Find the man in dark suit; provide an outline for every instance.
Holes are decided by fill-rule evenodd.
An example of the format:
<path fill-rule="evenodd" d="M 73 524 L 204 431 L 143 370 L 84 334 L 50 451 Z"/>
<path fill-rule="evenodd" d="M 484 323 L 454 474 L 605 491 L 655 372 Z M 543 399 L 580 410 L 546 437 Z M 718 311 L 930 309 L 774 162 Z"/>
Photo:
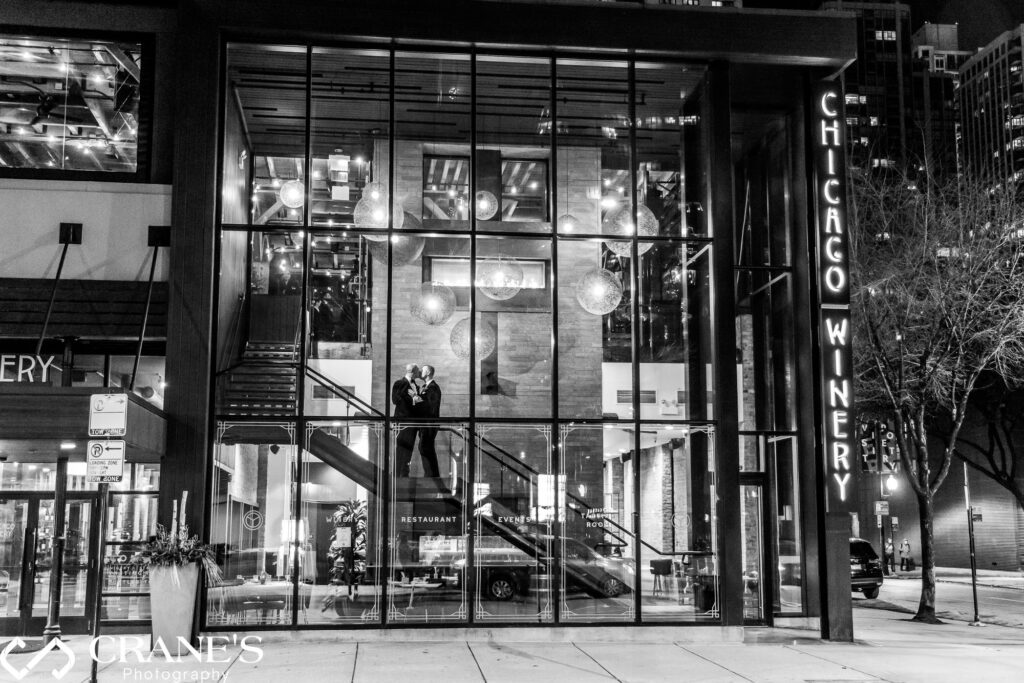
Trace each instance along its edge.
<path fill-rule="evenodd" d="M 414 364 L 409 364 L 403 377 L 394 382 L 391 394 L 391 398 L 394 405 L 393 416 L 399 421 L 403 418 L 421 417 L 421 405 L 423 401 L 417 384 L 420 374 L 418 366 Z M 407 427 L 400 430 L 396 440 L 395 463 L 395 472 L 398 477 L 408 477 L 411 460 L 417 431 L 417 427 Z"/>
<path fill-rule="evenodd" d="M 421 417 L 436 421 L 439 417 L 442 395 L 440 388 L 434 377 L 435 371 L 434 366 L 424 365 L 422 369 L 422 378 L 425 382 L 420 392 L 424 402 L 420 403 Z M 426 477 L 440 477 L 437 455 L 435 448 L 435 439 L 439 429 L 435 426 L 428 426 L 420 429 L 420 437 L 419 450 Z"/>

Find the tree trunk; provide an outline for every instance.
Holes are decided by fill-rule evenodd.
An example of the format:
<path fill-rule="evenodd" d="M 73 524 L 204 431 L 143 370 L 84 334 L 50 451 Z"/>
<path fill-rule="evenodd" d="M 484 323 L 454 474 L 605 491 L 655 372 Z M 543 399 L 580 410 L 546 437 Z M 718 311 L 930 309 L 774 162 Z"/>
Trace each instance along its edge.
<path fill-rule="evenodd" d="M 934 534 L 934 515 L 933 494 L 927 491 L 917 496 L 921 529 L 920 536 L 922 580 L 919 607 L 914 620 L 933 624 L 942 623 L 935 615 L 935 557 Z"/>

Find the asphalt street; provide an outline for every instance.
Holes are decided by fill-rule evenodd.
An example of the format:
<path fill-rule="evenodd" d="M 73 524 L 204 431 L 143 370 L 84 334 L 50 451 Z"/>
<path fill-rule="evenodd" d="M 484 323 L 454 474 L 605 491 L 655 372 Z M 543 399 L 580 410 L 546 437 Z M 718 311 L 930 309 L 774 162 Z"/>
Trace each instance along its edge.
<path fill-rule="evenodd" d="M 978 586 L 979 611 L 982 622 L 1015 627 L 1024 627 L 1024 591 L 1018 589 Z M 853 593 L 854 606 L 887 607 L 886 603 L 897 607 L 902 611 L 916 612 L 920 596 L 921 583 L 919 578 L 886 579 L 876 600 L 866 600 L 861 593 Z M 940 618 L 970 621 L 973 617 L 973 604 L 970 584 L 938 582 L 936 588 L 936 609 Z"/>

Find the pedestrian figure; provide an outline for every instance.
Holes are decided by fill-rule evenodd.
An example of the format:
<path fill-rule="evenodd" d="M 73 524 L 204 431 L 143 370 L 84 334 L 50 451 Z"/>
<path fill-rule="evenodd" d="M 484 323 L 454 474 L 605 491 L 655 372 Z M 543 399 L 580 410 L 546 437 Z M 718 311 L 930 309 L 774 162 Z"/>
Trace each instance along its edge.
<path fill-rule="evenodd" d="M 895 572 L 895 548 L 891 537 L 887 539 L 883 552 L 884 562 L 883 568 L 885 575 L 888 575 Z"/>
<path fill-rule="evenodd" d="M 908 571 L 911 560 L 911 545 L 908 539 L 904 538 L 899 548 L 900 560 L 900 571 Z"/>

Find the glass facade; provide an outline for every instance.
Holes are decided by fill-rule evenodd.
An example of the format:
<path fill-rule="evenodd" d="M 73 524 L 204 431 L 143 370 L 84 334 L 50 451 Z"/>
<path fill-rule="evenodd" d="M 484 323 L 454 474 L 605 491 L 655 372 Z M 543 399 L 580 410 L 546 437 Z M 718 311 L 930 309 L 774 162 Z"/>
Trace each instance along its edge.
<path fill-rule="evenodd" d="M 0 93 L 5 105 L 2 122 L 5 134 L 0 141 L 0 173 L 23 176 L 23 171 L 70 172 L 95 173 L 100 180 L 103 174 L 135 174 L 139 168 L 140 106 L 143 84 L 143 69 L 149 69 L 143 58 L 143 46 L 140 42 L 95 38 L 83 39 L 4 33 L 0 35 L 0 60 L 4 65 L 4 78 L 0 83 Z"/>
<path fill-rule="evenodd" d="M 215 386 L 217 422 L 211 533 L 227 583 L 210 589 L 205 622 L 216 624 L 720 623 L 720 571 L 742 573 L 747 618 L 765 620 L 762 584 L 773 586 L 772 613 L 800 613 L 802 548 L 797 524 L 791 242 L 785 174 L 757 177 L 765 203 L 736 229 L 734 274 L 717 273 L 707 174 L 707 69 L 700 64 L 497 54 L 230 43 L 226 51 Z M 737 397 L 740 404 L 742 490 L 720 491 L 717 437 L 721 386 L 716 386 L 716 276 L 736 278 Z M 718 514 L 721 499 L 742 500 L 743 566 L 720 568 Z M 765 562 L 779 563 L 780 579 L 762 583 Z"/>

